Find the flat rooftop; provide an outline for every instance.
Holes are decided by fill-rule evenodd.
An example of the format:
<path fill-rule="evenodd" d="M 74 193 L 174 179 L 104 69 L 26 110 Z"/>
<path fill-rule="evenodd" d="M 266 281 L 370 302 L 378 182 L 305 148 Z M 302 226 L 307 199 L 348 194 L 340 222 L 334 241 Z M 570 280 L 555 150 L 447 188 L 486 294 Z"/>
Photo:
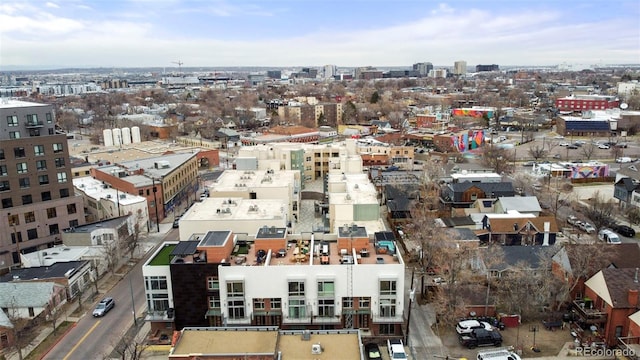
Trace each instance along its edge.
<path fill-rule="evenodd" d="M 276 171 L 268 170 L 225 170 L 217 179 L 214 186 L 209 189 L 213 192 L 220 192 L 246 190 L 249 188 L 280 188 L 289 186 L 293 187 L 295 184 L 295 170 L 280 170 Z"/>
<path fill-rule="evenodd" d="M 288 210 L 288 206 L 283 200 L 273 199 L 253 199 L 231 198 L 221 198 L 209 197 L 200 202 L 194 203 L 185 214 L 181 217 L 181 221 L 190 221 L 213 220 L 225 221 L 251 219 L 259 220 L 270 219 L 282 219 Z"/>
<path fill-rule="evenodd" d="M 185 328 L 175 346 L 173 351 L 169 357 L 176 356 L 184 356 L 192 354 L 232 354 L 240 358 L 246 355 L 261 354 L 271 354 L 275 355 L 277 351 L 278 331 L 274 329 L 266 328 L 262 330 L 251 330 L 243 328 Z"/>
<path fill-rule="evenodd" d="M 310 335 L 309 340 L 304 340 L 300 333 L 282 331 L 283 334 L 280 336 L 278 350 L 282 352 L 284 359 L 294 358 L 297 360 L 316 360 L 323 359 L 358 360 L 362 359 L 361 355 L 360 346 L 361 339 L 357 331 L 350 332 L 346 331 L 342 332 L 332 332 L 310 331 Z M 312 354 L 311 350 L 312 344 L 321 344 L 323 351 L 319 354 Z"/>
<path fill-rule="evenodd" d="M 2 101 L 0 101 L 0 109 L 14 108 L 19 107 L 25 107 L 46 106 L 50 106 L 47 104 L 37 103 L 11 99 L 2 99 Z"/>

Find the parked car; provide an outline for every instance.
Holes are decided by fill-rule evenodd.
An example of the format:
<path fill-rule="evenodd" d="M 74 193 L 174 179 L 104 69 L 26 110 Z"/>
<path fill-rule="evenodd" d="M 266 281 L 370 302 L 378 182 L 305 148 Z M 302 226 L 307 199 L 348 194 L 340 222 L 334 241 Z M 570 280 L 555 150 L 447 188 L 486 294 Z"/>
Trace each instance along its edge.
<path fill-rule="evenodd" d="M 621 148 L 627 148 L 628 146 L 628 144 L 624 142 L 623 142 L 616 144 L 616 147 Z"/>
<path fill-rule="evenodd" d="M 561 159 L 561 155 L 560 154 L 556 154 L 552 156 L 554 157 L 552 158 L 557 159 Z"/>
<path fill-rule="evenodd" d="M 573 144 L 571 145 L 570 145 L 566 148 L 571 149 L 577 149 L 580 147 L 577 145 Z"/>
<path fill-rule="evenodd" d="M 378 344 L 374 343 L 369 343 L 365 345 L 365 354 L 368 360 L 378 360 L 382 359 L 381 353 Z"/>
<path fill-rule="evenodd" d="M 489 331 L 493 331 L 493 326 L 487 322 L 483 321 L 480 321 L 473 319 L 469 320 L 463 320 L 457 323 L 456 327 L 456 331 L 458 335 L 462 335 L 471 333 L 474 329 L 484 329 Z"/>
<path fill-rule="evenodd" d="M 581 222 L 578 226 L 584 231 L 588 233 L 588 234 L 592 234 L 596 232 L 596 230 L 594 226 L 587 222 Z"/>
<path fill-rule="evenodd" d="M 522 166 L 526 167 L 530 167 L 536 165 L 536 162 L 534 161 L 528 161 L 522 164 L 524 165 Z"/>
<path fill-rule="evenodd" d="M 616 162 L 619 163 L 629 163 L 633 162 L 633 159 L 629 157 L 618 157 L 617 159 L 616 157 Z"/>
<path fill-rule="evenodd" d="M 179 217 L 175 219 L 174 219 L 173 223 L 172 228 L 179 228 L 179 222 L 180 218 Z"/>
<path fill-rule="evenodd" d="M 576 226 L 581 222 L 577 217 L 573 215 L 569 215 L 567 219 L 567 223 L 568 223 L 572 225 Z"/>
<path fill-rule="evenodd" d="M 566 147 L 570 146 L 571 144 L 568 142 L 561 142 L 560 141 L 559 146 Z"/>
<path fill-rule="evenodd" d="M 606 150 L 610 149 L 610 146 L 607 144 L 599 144 L 598 147 L 600 149 L 606 149 Z"/>
<path fill-rule="evenodd" d="M 598 236 L 599 239 L 609 244 L 621 244 L 621 241 L 618 235 L 612 231 L 608 229 L 603 229 L 599 231 Z"/>
<path fill-rule="evenodd" d="M 632 227 L 624 225 L 615 225 L 611 227 L 614 231 L 626 237 L 635 237 L 636 232 L 635 231 Z"/>
<path fill-rule="evenodd" d="M 200 195 L 200 200 L 201 202 L 205 200 L 208 196 L 207 194 L 203 193 Z"/>
<path fill-rule="evenodd" d="M 115 302 L 113 298 L 107 297 L 100 301 L 97 305 L 92 314 L 95 317 L 102 317 L 108 312 L 115 306 Z"/>
<path fill-rule="evenodd" d="M 494 346 L 498 347 L 502 345 L 502 335 L 497 331 L 488 331 L 484 329 L 475 329 L 469 334 L 459 335 L 459 340 L 460 344 L 470 349 L 475 348 L 479 346 Z"/>
<path fill-rule="evenodd" d="M 581 147 L 584 143 L 585 142 L 575 141 L 572 145 L 577 147 Z"/>
<path fill-rule="evenodd" d="M 390 359 L 395 360 L 393 359 L 398 359 L 403 360 L 408 359 L 408 357 L 405 351 L 404 346 L 402 340 L 394 339 L 388 339 L 387 341 L 387 345 Z"/>

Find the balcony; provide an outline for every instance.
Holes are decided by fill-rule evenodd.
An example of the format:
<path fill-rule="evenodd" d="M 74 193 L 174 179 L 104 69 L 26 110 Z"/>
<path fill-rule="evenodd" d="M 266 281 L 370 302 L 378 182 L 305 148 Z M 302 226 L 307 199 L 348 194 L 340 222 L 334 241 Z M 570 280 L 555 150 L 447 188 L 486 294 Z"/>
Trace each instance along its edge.
<path fill-rule="evenodd" d="M 336 315 L 334 316 L 314 316 L 312 322 L 312 323 L 317 324 L 340 324 L 341 322 L 341 317 L 340 315 Z"/>
<path fill-rule="evenodd" d="M 25 123 L 25 127 L 29 129 L 34 128 L 41 128 L 44 126 L 44 122 L 42 121 L 26 121 Z"/>
<path fill-rule="evenodd" d="M 285 324 L 310 324 L 311 322 L 311 316 L 306 316 L 294 317 L 284 316 L 282 322 Z"/>
<path fill-rule="evenodd" d="M 373 323 L 404 323 L 404 319 L 402 315 L 397 313 L 393 316 L 381 316 L 378 314 L 373 314 L 372 319 Z"/>
<path fill-rule="evenodd" d="M 174 320 L 171 312 L 171 317 L 167 315 L 168 311 L 164 310 L 156 310 L 158 311 L 150 310 L 152 311 L 148 311 L 145 317 L 145 321 L 156 322 L 171 322 Z"/>
<path fill-rule="evenodd" d="M 593 300 L 586 300 L 580 299 L 573 301 L 573 310 L 578 316 L 581 321 L 586 324 L 599 324 L 606 323 L 607 319 L 607 313 L 601 310 L 593 308 Z"/>

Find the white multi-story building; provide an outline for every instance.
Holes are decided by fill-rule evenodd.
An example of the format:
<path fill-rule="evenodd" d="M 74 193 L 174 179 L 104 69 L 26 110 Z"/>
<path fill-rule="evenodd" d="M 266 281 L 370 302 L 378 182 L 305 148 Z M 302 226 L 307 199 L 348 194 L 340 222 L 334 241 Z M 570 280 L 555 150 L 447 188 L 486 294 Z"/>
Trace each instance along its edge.
<path fill-rule="evenodd" d="M 466 61 L 465 61 L 459 60 L 461 61 L 455 61 L 454 63 L 453 74 L 456 75 L 465 75 L 467 71 L 467 65 Z"/>
<path fill-rule="evenodd" d="M 210 231 L 198 240 L 167 243 L 157 251 L 143 267 L 151 324 L 152 330 L 173 327 L 180 329 L 186 326 L 221 326 L 276 325 L 284 329 L 330 329 L 359 328 L 368 336 L 396 336 L 402 333 L 404 301 L 404 262 L 397 250 L 392 233 L 386 232 L 377 233 L 372 237 L 363 226 L 341 226 L 336 235 L 324 235 L 289 236 L 285 228 L 263 227 L 252 242 L 239 241 L 237 235 L 230 231 Z"/>

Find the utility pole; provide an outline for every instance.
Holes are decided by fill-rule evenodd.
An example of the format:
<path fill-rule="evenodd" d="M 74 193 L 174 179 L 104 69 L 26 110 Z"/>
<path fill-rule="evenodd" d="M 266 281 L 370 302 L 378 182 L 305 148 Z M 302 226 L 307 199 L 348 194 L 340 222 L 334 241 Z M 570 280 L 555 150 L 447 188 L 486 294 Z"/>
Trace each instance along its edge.
<path fill-rule="evenodd" d="M 156 195 L 157 189 L 155 185 L 155 179 L 153 176 L 152 179 L 153 189 L 152 187 L 154 198 L 154 204 L 156 219 L 157 231 L 159 234 L 160 230 L 159 225 L 158 206 L 157 197 Z"/>
<path fill-rule="evenodd" d="M 408 344 L 409 339 L 410 323 L 412 305 L 414 300 L 415 294 L 414 283 L 415 267 L 412 271 L 412 273 L 409 298 L 409 305 L 407 317 L 407 322 L 405 338 L 405 345 Z"/>

